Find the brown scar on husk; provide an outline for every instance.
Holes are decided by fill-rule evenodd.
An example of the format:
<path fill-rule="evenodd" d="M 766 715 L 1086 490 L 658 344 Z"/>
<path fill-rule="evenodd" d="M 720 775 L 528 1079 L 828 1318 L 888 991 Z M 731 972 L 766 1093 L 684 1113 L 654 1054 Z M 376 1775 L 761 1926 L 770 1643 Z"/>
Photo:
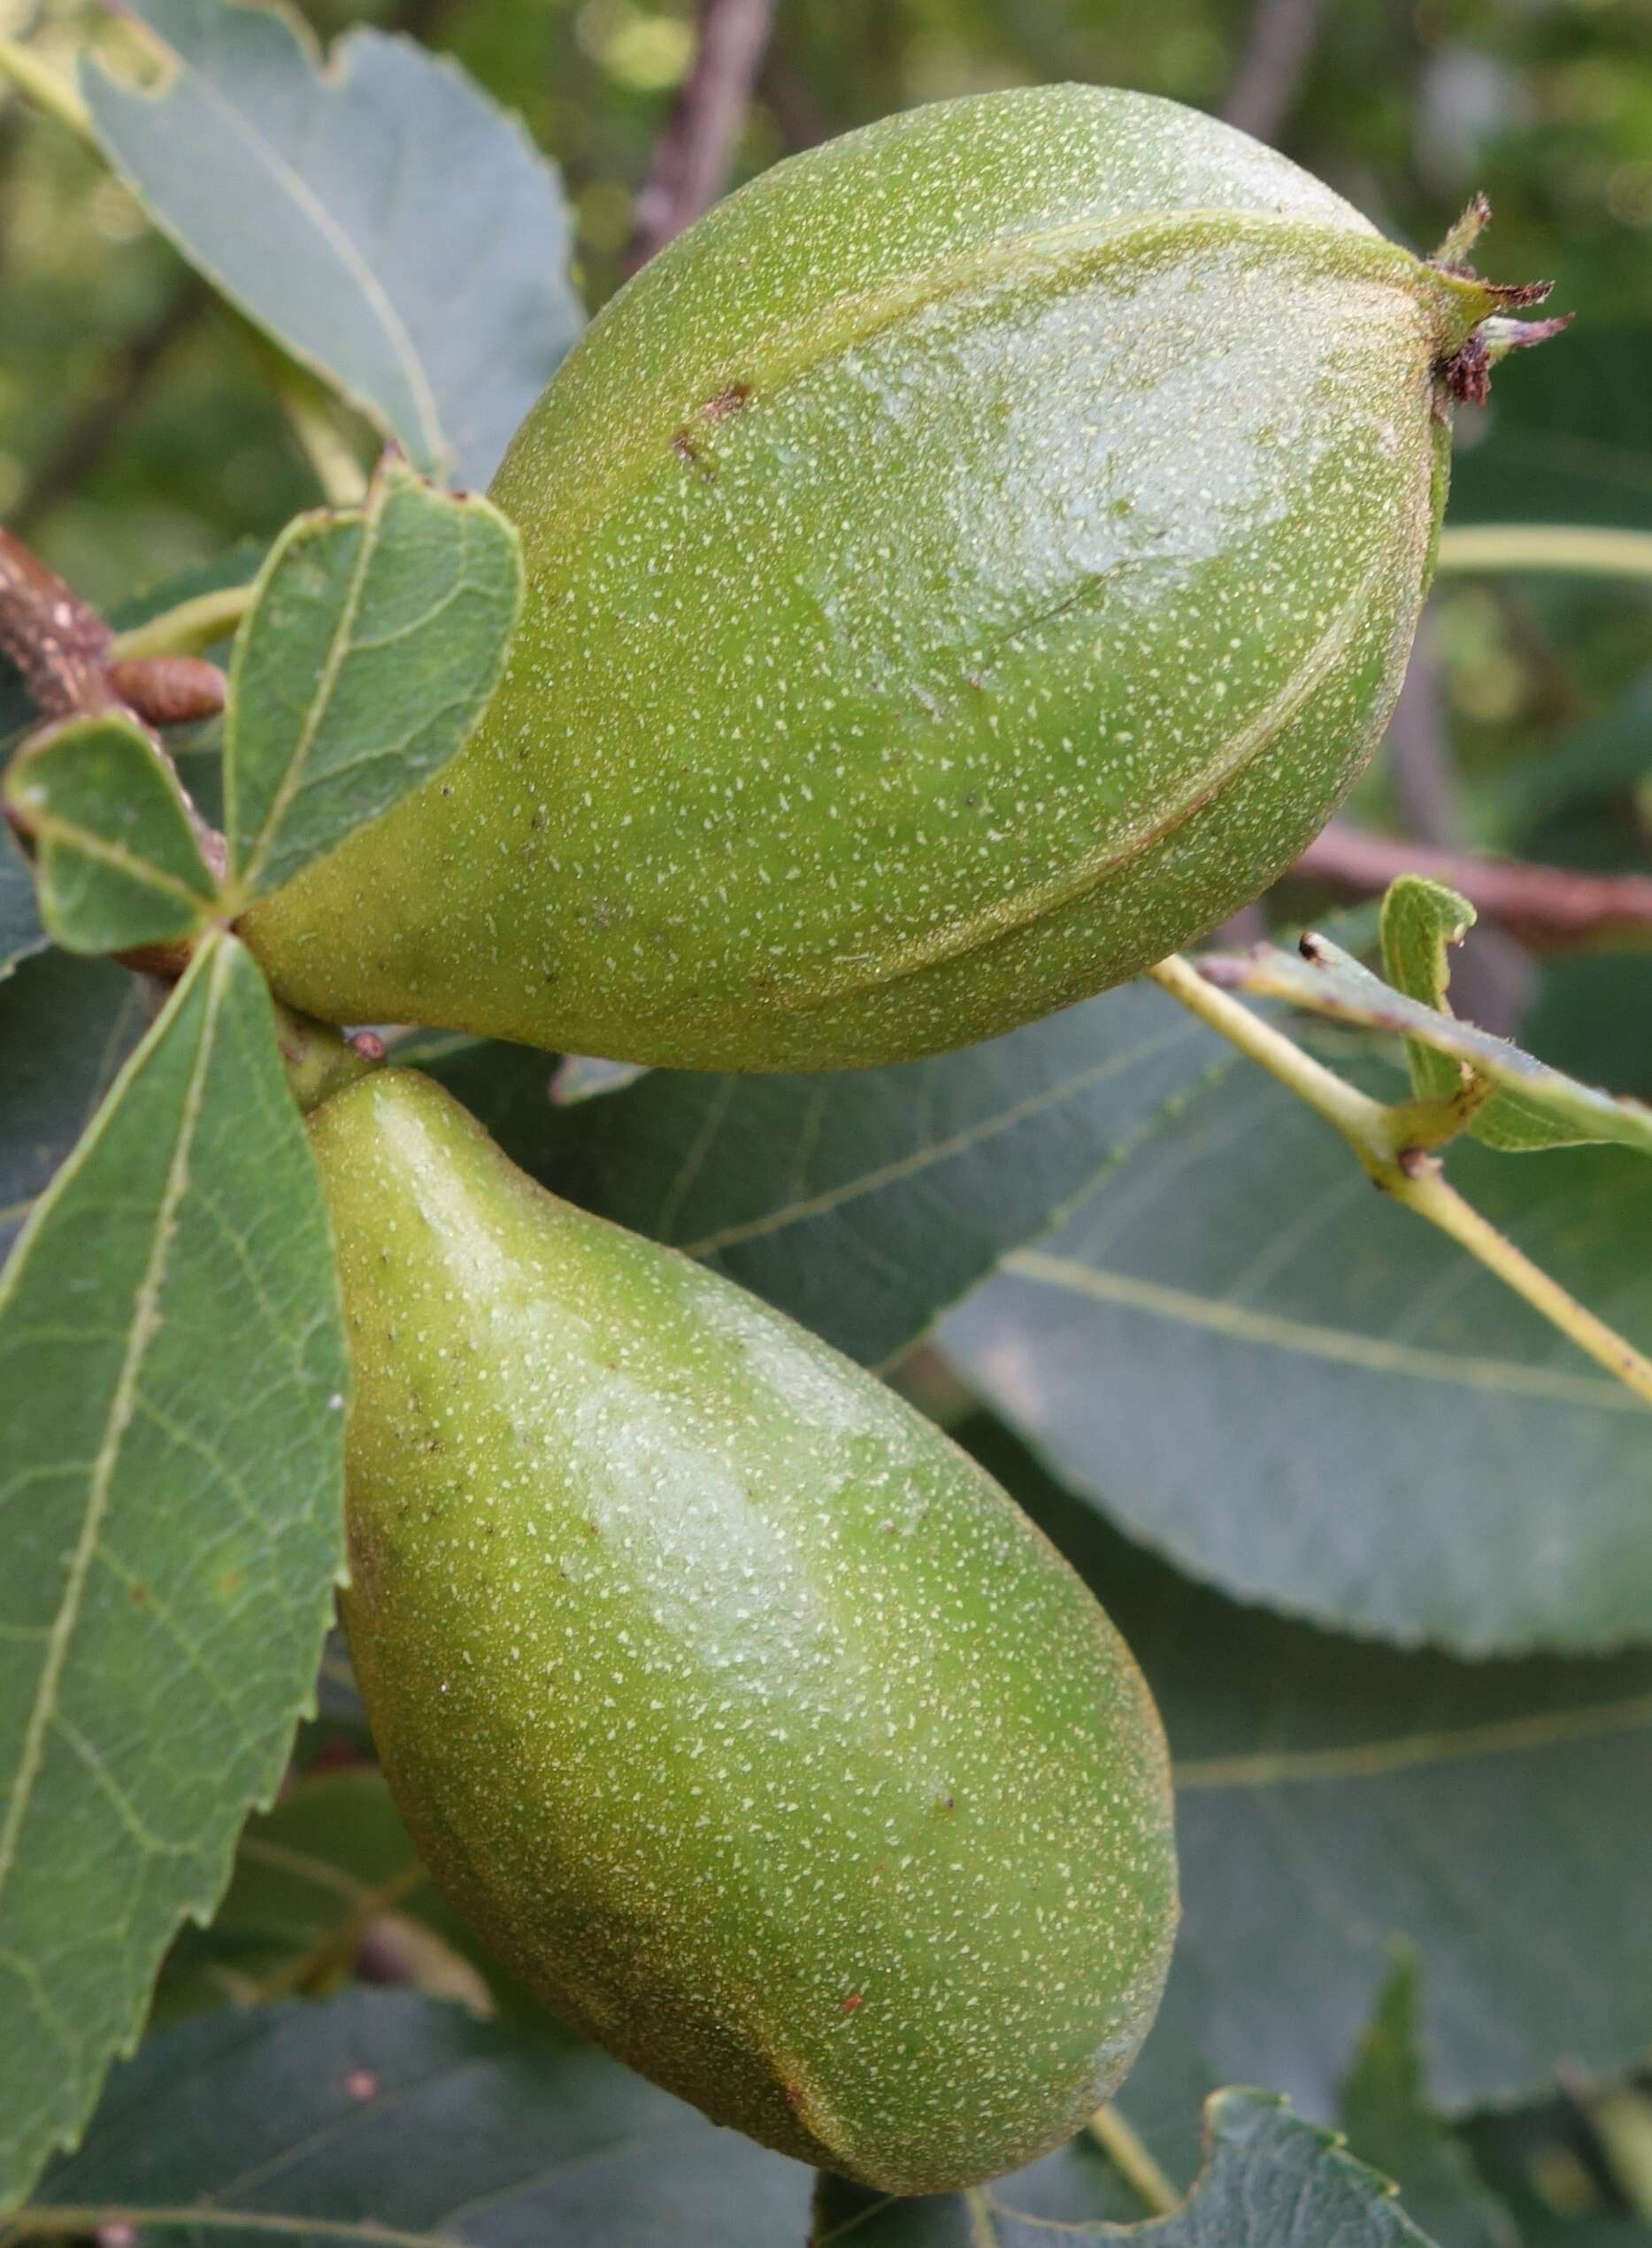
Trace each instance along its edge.
<path fill-rule="evenodd" d="M 724 420 L 742 410 L 749 402 L 752 394 L 750 384 L 738 382 L 729 386 L 704 403 L 701 411 L 705 419 L 714 423 Z"/>
<path fill-rule="evenodd" d="M 672 450 L 684 466 L 693 470 L 708 482 L 715 481 L 716 468 L 702 458 L 690 431 L 685 425 L 676 432 L 672 440 Z"/>

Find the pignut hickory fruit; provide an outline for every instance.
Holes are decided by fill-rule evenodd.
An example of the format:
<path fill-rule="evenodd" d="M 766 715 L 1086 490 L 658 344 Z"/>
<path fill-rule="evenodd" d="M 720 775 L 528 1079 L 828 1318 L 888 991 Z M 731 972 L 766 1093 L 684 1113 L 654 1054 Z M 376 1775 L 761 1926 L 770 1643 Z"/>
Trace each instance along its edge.
<path fill-rule="evenodd" d="M 350 1646 L 387 1774 L 437 1881 L 511 1969 L 572 2022 L 654 2079 L 772 2147 L 896 2192 L 957 2188 L 1026 2161 L 1074 2131 L 1123 2075 L 1155 2013 L 1175 1923 L 1175 1875 L 1164 1743 L 1143 1679 L 1087 1590 L 988 1475 L 883 1385 L 728 1281 L 557 1199 L 519 1172 L 447 1094 L 413 1072 L 385 1071 L 327 1100 L 311 1121 L 340 1247 L 356 1382 L 348 1451 Z"/>
<path fill-rule="evenodd" d="M 1427 577 L 1446 480 L 1450 374 L 1510 293 L 1410 256 L 1310 176 L 1239 132 L 1170 103 L 1133 93 L 1059 87 L 977 97 L 906 113 L 776 166 L 669 247 L 601 313 L 518 433 L 493 491 L 524 537 L 528 601 L 506 676 L 476 735 L 445 774 L 251 912 L 244 933 L 285 998 L 333 1020 L 413 1020 L 644 1062 L 765 1070 L 889 1062 L 987 1037 L 1137 973 L 1260 892 L 1327 818 L 1379 735 L 1398 688 Z"/>

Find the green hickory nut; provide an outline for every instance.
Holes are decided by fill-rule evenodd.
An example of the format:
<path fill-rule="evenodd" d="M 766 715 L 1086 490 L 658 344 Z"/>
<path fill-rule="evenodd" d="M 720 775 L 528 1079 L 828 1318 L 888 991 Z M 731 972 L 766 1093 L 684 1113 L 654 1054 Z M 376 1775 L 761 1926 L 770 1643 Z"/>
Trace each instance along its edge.
<path fill-rule="evenodd" d="M 1242 134 L 1171 103 L 1130 92 L 1062 87 L 988 95 L 909 112 L 777 166 L 671 245 L 602 312 L 519 431 L 492 490 L 524 538 L 527 602 L 505 677 L 476 735 L 443 774 L 250 913 L 243 934 L 286 999 L 333 1020 L 412 1020 L 634 1061 L 702 1067 L 809 1069 L 898 1061 L 992 1035 L 1139 973 L 1262 891 L 1328 818 L 1377 741 L 1398 689 L 1429 574 L 1446 485 L 1452 395 L 1475 395 L 1518 325 L 1494 316 L 1539 292 L 1502 290 L 1392 244 L 1328 188 Z"/>
<path fill-rule="evenodd" d="M 773 2148 L 894 2192 L 957 2189 L 1028 2161 L 1075 2131 L 1122 2078 L 1156 2013 L 1178 1913 L 1165 1744 L 1146 1683 L 1091 1592 L 985 1471 L 876 1380 L 720 1275 L 564 1203 L 519 1172 L 447 1093 L 414 1072 L 389 1069 L 325 1102 L 311 1123 L 338 1239 L 356 1382 L 348 1440 L 350 1649 L 388 1781 L 437 1882 L 515 1975 L 575 2026 L 663 2085 Z"/>

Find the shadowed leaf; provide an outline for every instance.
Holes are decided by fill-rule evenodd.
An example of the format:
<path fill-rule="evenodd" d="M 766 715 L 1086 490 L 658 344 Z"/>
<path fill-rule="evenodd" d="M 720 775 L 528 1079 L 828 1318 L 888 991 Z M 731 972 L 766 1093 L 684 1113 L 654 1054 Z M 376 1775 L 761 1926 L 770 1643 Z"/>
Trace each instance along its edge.
<path fill-rule="evenodd" d="M 16 974 L 0 984 L 0 1048 L 6 1063 L 0 1074 L 0 1254 L 4 1253 L 42 1190 L 90 1120 L 119 1066 L 145 1028 L 146 1013 L 139 983 L 127 972 L 107 960 L 80 958 L 54 949 L 20 965 Z"/>
<path fill-rule="evenodd" d="M 1633 2065 L 1652 2036 L 1652 1929 L 1645 1913 L 1640 1836 L 1652 1777 L 1652 1652 L 1579 1662 L 1543 1659 L 1468 1662 L 1348 1639 L 1225 1599 L 1171 1570 L 1045 1477 L 1023 1449 L 980 1416 L 954 1431 L 1023 1504 L 1093 1587 L 1140 1659 L 1164 1720 L 1173 1762 L 1184 1917 L 1159 2019 L 1118 2098 L 1126 2114 L 1176 2178 L 1192 2171 L 1191 2119 L 1209 2091 L 1242 2078 L 1278 2086 L 1311 2119 L 1331 2121 L 1403 1940 L 1422 1966 L 1418 2041 L 1427 2055 L 1430 2099 L 1448 2115 L 1533 2097 L 1562 2069 L 1602 2078 Z"/>
<path fill-rule="evenodd" d="M 157 2035 L 113 2077 L 80 2153 L 54 2170 L 43 2190 L 59 2224 L 68 2206 L 86 2211 L 85 2230 L 110 2221 L 134 2224 L 147 2241 L 181 2234 L 193 2248 L 243 2248 L 250 2230 L 279 2236 L 293 2248 L 328 2248 L 352 2239 L 396 2248 L 772 2248 L 806 2238 L 811 2172 L 725 2130 L 549 2023 L 533 2034 L 476 2021 L 457 2008 L 409 1993 L 357 1990 L 323 2004 L 297 2003 L 213 2013 Z"/>
<path fill-rule="evenodd" d="M 1247 1071 L 1193 1098 L 1046 1243 L 1022 1251 L 947 1321 L 941 1338 L 973 1382 L 1083 1496 L 1200 1579 L 1325 1623 L 1479 1653 L 1543 1645 L 1583 1651 L 1652 1637 L 1652 1419 L 1638 1400 L 1447 1238 L 1375 1192 L 1333 1131 L 1259 1071 Z M 1519 1166 L 1465 1141 L 1450 1151 L 1449 1174 L 1469 1200 L 1558 1281 L 1632 1341 L 1652 1339 L 1652 1168 L 1625 1150 L 1578 1147 Z"/>
<path fill-rule="evenodd" d="M 887 1364 L 1013 1248 L 1041 1235 L 1199 1085 L 1237 1065 L 1233 1052 L 1152 986 L 1135 983 L 985 1045 L 899 1067 L 803 1075 L 746 1076 L 657 1070 L 602 1098 L 555 1107 L 546 1058 L 487 1041 L 418 1041 L 407 1051 L 478 1114 L 512 1157 L 557 1191 L 624 1225 L 700 1258 L 789 1313 L 864 1364 Z"/>

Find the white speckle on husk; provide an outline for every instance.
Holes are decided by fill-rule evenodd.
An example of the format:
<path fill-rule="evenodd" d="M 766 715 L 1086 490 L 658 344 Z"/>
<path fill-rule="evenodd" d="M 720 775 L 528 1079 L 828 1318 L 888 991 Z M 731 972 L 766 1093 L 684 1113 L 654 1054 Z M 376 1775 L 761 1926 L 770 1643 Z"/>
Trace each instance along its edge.
<path fill-rule="evenodd" d="M 1070 88 L 992 96 L 911 113 L 775 168 L 677 243 L 603 311 L 518 435 L 495 490 L 524 534 L 529 604 L 506 678 L 476 737 L 446 774 L 249 916 L 246 935 L 286 997 L 334 1019 L 414 1020 L 626 1059 L 703 1067 L 822 1067 L 906 1059 L 985 1037 L 1138 972 L 1259 892 L 1329 815 L 1380 733 L 1400 681 L 1425 584 L 1443 457 L 1436 368 L 1485 294 L 1412 259 L 1301 170 L 1218 123 L 1146 96 Z"/>
<path fill-rule="evenodd" d="M 1118 2080 L 1153 2018 L 1175 1922 L 1175 1880 L 1164 1743 L 1141 1675 L 1088 1591 L 983 1471 L 881 1385 L 727 1281 L 556 1200 L 518 1174 L 444 1092 L 409 1072 L 369 1078 L 319 1110 L 311 1126 L 340 1244 L 357 1383 L 350 1428 L 350 1642 L 380 1755 L 436 1878 L 512 1969 L 573 2021 L 656 2079 L 770 2144 L 902 2192 L 955 2186 L 1020 2164 L 1070 2134 Z"/>

